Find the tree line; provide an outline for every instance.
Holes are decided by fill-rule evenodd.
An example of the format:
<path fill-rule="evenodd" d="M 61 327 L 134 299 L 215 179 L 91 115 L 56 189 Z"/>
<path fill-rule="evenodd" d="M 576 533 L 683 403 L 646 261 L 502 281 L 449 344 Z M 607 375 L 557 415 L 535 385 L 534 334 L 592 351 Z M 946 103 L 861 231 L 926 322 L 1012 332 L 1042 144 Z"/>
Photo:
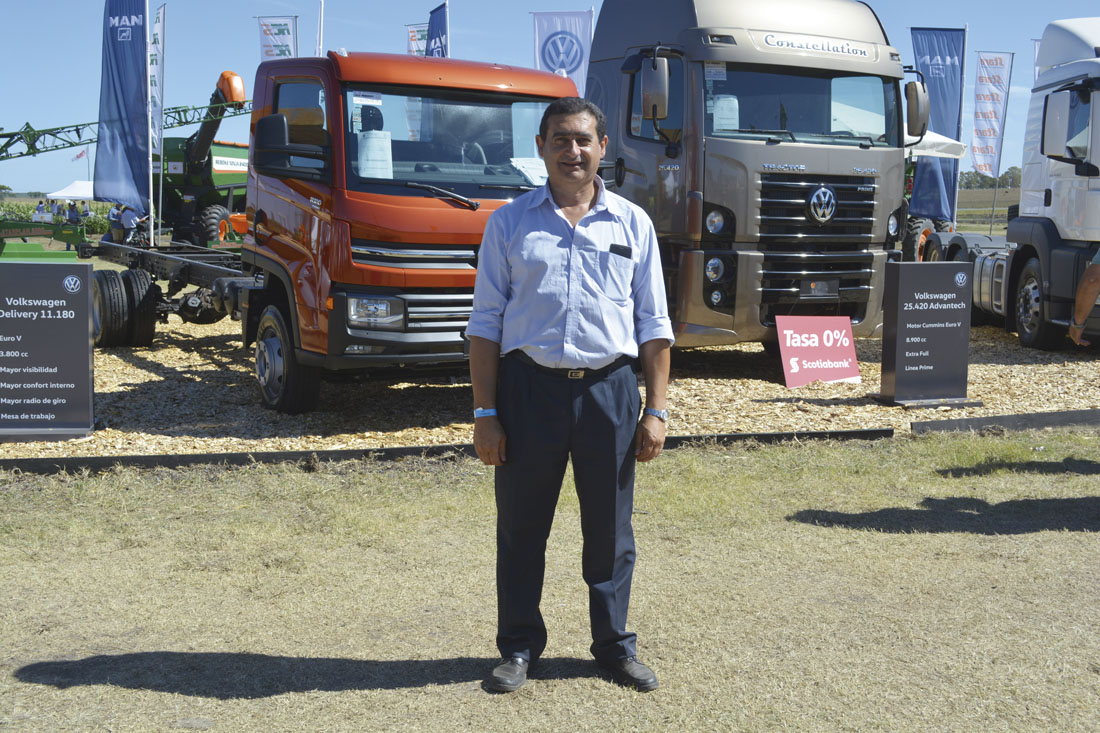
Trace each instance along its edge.
<path fill-rule="evenodd" d="M 1017 166 L 1013 166 L 1008 169 L 997 179 L 985 175 L 973 170 L 960 172 L 959 185 L 961 189 L 992 189 L 996 186 L 1002 189 L 1017 188 L 1021 186 L 1021 169 Z"/>

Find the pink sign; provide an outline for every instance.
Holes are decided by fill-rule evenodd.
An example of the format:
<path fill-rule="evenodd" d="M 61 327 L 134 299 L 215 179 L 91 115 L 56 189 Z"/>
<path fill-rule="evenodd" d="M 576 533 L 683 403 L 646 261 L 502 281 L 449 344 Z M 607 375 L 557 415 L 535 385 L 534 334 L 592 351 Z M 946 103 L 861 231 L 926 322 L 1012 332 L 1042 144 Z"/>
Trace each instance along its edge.
<path fill-rule="evenodd" d="M 860 382 L 860 376 L 855 351 L 850 318 L 835 316 L 777 316 L 776 321 L 786 386 L 791 389 L 819 380 L 825 382 Z"/>

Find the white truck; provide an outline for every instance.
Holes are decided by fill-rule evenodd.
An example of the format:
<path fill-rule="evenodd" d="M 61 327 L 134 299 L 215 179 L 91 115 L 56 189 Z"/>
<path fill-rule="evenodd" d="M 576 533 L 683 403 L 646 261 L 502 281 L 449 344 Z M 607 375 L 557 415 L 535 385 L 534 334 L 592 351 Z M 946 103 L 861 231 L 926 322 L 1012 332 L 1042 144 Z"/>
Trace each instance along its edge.
<path fill-rule="evenodd" d="M 1049 24 L 1043 33 L 1037 58 L 1039 73 L 1031 94 L 1024 141 L 1021 200 L 1018 211 L 1012 209 L 1005 238 L 968 234 L 934 234 L 946 260 L 974 260 L 973 305 L 976 313 L 1003 317 L 1006 330 L 1015 330 L 1023 346 L 1048 349 L 1070 344 L 1065 336 L 1072 314 L 1077 284 L 1100 244 L 1100 105 L 1091 105 L 1091 96 L 1100 86 L 1100 17 L 1059 20 Z M 1088 317 L 1086 333 L 1100 336 L 1100 313 L 1095 310 Z"/>
<path fill-rule="evenodd" d="M 871 7 L 855 0 L 604 0 L 593 38 L 585 95 L 607 114 L 609 144 L 605 160 L 614 190 L 646 209 L 656 226 L 678 347 L 756 342 L 775 347 L 777 315 L 849 315 L 856 337 L 880 336 L 885 263 L 898 257 L 908 211 L 904 195 L 904 130 L 921 137 L 927 126 L 928 101 L 923 83 L 907 83 L 905 115 L 902 100 L 903 64 Z"/>

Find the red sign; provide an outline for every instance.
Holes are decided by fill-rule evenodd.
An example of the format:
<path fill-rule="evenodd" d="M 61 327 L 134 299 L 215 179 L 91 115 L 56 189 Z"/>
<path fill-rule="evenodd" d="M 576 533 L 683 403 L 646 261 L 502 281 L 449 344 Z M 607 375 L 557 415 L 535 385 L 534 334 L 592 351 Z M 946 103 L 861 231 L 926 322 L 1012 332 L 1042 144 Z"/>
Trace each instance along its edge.
<path fill-rule="evenodd" d="M 819 380 L 825 382 L 860 382 L 860 376 L 849 317 L 827 316 L 777 316 L 776 321 L 786 386 L 792 389 Z"/>

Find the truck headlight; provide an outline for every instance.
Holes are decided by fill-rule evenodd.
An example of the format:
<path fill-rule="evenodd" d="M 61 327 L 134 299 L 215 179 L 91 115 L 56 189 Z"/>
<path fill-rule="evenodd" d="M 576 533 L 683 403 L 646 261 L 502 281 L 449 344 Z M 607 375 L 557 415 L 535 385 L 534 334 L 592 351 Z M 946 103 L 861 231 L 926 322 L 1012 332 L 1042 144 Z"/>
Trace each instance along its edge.
<path fill-rule="evenodd" d="M 708 280 L 712 282 L 716 282 L 722 278 L 725 273 L 725 266 L 721 259 L 717 257 L 712 257 L 706 262 L 705 269 L 705 274 Z"/>
<path fill-rule="evenodd" d="M 372 296 L 358 296 L 349 294 L 347 298 L 347 316 L 349 324 L 355 326 L 378 329 L 397 330 L 403 327 L 404 313 L 403 302 L 399 298 Z"/>
<path fill-rule="evenodd" d="M 711 305 L 716 306 L 720 305 L 723 301 L 723 295 L 721 291 L 717 289 L 710 291 L 710 299 Z"/>
<path fill-rule="evenodd" d="M 899 230 L 899 223 L 896 214 L 891 213 L 887 223 L 888 233 L 890 237 L 896 237 Z"/>
<path fill-rule="evenodd" d="M 725 218 L 721 211 L 713 210 L 705 216 L 705 225 L 709 234 L 719 234 L 725 228 Z"/>

